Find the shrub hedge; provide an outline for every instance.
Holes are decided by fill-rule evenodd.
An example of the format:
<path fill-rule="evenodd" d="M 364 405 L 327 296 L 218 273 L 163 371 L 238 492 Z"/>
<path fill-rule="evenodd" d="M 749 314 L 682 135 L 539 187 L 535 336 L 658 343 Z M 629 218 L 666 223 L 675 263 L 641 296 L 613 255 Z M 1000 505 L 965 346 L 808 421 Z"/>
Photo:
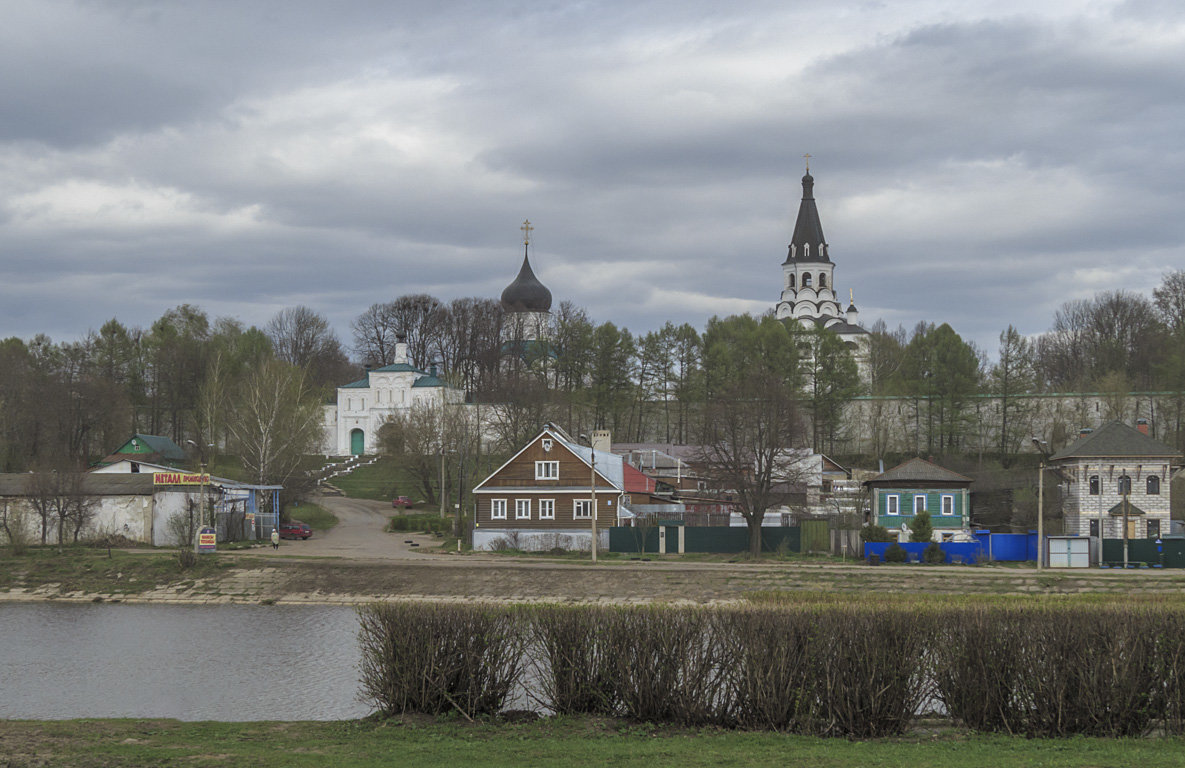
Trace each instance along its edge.
<path fill-rule="evenodd" d="M 908 731 L 919 715 L 944 711 L 958 724 L 976 731 L 1051 737 L 1079 735 L 1113 737 L 1185 733 L 1185 609 L 1141 606 L 946 606 L 931 608 L 823 604 L 745 608 L 552 606 L 525 608 L 419 603 L 371 605 L 361 609 L 362 695 L 382 714 L 461 712 L 468 717 L 499 712 L 511 701 L 532 700 L 544 711 L 560 714 L 595 714 L 690 726 L 704 725 L 854 738 L 890 736 Z"/>

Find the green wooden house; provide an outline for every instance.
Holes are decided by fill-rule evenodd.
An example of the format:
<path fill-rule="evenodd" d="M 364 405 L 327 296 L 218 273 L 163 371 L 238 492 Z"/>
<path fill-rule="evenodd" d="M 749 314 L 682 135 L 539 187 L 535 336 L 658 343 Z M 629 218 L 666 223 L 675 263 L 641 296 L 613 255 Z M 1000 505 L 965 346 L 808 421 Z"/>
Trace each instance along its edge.
<path fill-rule="evenodd" d="M 937 540 L 949 539 L 955 532 L 968 528 L 970 519 L 969 490 L 972 479 L 919 458 L 913 458 L 865 482 L 870 494 L 871 523 L 893 530 L 899 530 L 910 523 L 918 512 L 924 510 L 929 513 Z"/>
<path fill-rule="evenodd" d="M 118 448 L 99 462 L 97 466 L 107 466 L 122 461 L 133 461 L 168 466 L 180 466 L 186 462 L 187 456 L 184 450 L 167 437 L 136 433 Z"/>

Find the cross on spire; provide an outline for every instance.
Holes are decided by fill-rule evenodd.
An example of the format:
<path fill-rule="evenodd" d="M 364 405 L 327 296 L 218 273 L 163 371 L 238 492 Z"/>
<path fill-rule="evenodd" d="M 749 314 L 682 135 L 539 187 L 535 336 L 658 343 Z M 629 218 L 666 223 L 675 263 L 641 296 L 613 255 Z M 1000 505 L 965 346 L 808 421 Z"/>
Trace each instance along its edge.
<path fill-rule="evenodd" d="M 806 161 L 806 171 L 809 175 L 809 161 L 812 156 L 808 153 L 803 155 Z"/>
<path fill-rule="evenodd" d="M 524 245 L 529 245 L 530 241 L 530 234 L 534 227 L 530 224 L 529 219 L 524 221 L 523 225 L 519 228 L 524 232 Z"/>

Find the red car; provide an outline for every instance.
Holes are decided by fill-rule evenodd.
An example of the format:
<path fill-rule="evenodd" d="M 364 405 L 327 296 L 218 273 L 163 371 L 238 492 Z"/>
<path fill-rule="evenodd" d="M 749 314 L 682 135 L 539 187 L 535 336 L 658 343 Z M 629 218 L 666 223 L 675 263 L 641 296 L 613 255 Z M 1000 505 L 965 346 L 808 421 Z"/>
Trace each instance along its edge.
<path fill-rule="evenodd" d="M 283 523 L 279 526 L 280 537 L 286 539 L 298 539 L 306 540 L 311 537 L 312 531 L 310 526 L 300 521 L 293 520 L 289 522 Z"/>
<path fill-rule="evenodd" d="M 408 496 L 399 496 L 392 500 L 392 504 L 393 508 L 402 508 L 409 509 L 413 507 L 413 503 Z"/>

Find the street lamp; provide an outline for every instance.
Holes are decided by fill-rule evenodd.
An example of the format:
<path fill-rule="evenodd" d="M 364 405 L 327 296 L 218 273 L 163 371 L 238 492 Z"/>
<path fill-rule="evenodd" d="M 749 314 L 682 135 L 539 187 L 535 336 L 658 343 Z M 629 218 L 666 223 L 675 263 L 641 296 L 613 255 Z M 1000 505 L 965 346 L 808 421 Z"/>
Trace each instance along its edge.
<path fill-rule="evenodd" d="M 580 434 L 580 439 L 587 442 L 590 448 L 590 514 L 591 536 L 590 546 L 591 554 L 591 561 L 595 564 L 597 560 L 597 509 L 595 471 L 595 449 L 591 440 L 586 434 Z"/>
<path fill-rule="evenodd" d="M 1041 455 L 1041 460 L 1039 464 L 1039 478 L 1037 524 L 1038 545 L 1037 562 L 1037 569 L 1042 570 L 1044 566 L 1043 505 L 1043 481 L 1045 465 L 1048 458 L 1048 443 L 1034 436 L 1031 441 Z"/>

